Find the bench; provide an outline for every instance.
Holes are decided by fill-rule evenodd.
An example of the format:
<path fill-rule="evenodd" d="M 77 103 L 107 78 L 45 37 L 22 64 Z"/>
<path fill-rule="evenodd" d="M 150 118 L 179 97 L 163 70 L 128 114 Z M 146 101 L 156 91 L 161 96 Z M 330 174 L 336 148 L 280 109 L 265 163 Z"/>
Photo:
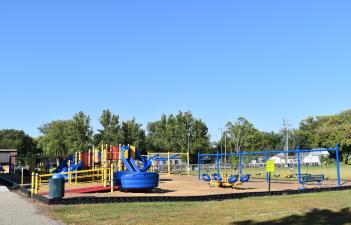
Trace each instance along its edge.
<path fill-rule="evenodd" d="M 318 183 L 319 187 L 321 187 L 321 183 L 325 180 L 324 174 L 314 175 L 308 174 L 304 174 L 300 176 L 300 185 L 301 183 L 303 188 L 305 187 L 303 186 L 307 183 L 314 182 Z"/>

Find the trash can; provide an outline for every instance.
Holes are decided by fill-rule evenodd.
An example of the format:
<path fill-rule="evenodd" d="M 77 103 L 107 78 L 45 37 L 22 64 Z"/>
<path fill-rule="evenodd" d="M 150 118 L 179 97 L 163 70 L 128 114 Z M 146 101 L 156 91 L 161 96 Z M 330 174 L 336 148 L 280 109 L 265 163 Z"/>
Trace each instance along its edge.
<path fill-rule="evenodd" d="M 49 184 L 49 198 L 51 199 L 55 199 L 64 197 L 64 193 L 65 179 L 63 175 L 58 173 L 57 173 L 53 175 L 51 179 L 50 177 Z"/>

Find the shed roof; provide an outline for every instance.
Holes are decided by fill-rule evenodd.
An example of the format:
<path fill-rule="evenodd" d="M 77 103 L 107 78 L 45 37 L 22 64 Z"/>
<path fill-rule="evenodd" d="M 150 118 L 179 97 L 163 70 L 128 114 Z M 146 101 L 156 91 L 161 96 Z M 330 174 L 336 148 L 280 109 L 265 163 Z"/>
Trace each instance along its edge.
<path fill-rule="evenodd" d="M 0 152 L 17 152 L 17 149 L 0 149 Z"/>

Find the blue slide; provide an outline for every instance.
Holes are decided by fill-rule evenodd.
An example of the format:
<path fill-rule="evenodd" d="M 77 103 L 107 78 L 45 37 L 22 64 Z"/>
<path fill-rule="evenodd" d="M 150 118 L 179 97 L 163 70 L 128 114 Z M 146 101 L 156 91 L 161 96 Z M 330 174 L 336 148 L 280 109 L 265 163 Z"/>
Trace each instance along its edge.
<path fill-rule="evenodd" d="M 59 165 L 53 172 L 54 173 L 59 173 L 63 171 L 64 169 L 64 168 L 68 166 L 68 161 L 70 161 L 68 160 L 73 161 L 73 157 L 74 158 L 71 154 L 71 156 L 69 156 L 62 161 Z"/>
<path fill-rule="evenodd" d="M 143 167 L 141 170 L 140 168 L 141 172 L 146 172 L 152 165 L 152 160 L 154 160 L 154 159 L 159 157 L 159 154 L 157 154 L 148 158 L 146 156 L 142 156 L 140 153 L 140 151 L 136 151 L 136 160 L 141 161 L 143 163 Z"/>
<path fill-rule="evenodd" d="M 136 159 L 144 163 L 142 170 L 138 167 L 132 157 L 125 158 L 125 151 L 129 151 L 131 149 L 127 146 L 121 146 L 122 156 L 122 161 L 128 170 L 126 171 L 115 172 L 115 181 L 114 183 L 120 186 L 122 190 L 151 190 L 158 186 L 159 180 L 159 176 L 157 173 L 145 172 L 150 168 L 152 164 L 151 160 L 147 159 L 147 158 L 140 155 L 140 152 L 136 151 Z"/>
<path fill-rule="evenodd" d="M 68 172 L 68 161 L 74 162 L 74 157 L 71 155 L 64 159 L 59 165 L 53 172 L 54 173 Z M 81 160 L 76 164 L 72 163 L 70 166 L 70 171 L 77 171 L 83 169 L 83 162 Z"/>

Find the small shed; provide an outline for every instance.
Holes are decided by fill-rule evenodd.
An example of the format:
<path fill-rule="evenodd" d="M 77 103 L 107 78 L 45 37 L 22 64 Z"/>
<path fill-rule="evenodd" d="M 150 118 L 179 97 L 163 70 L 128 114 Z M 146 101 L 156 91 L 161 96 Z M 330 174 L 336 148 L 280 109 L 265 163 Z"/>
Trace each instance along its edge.
<path fill-rule="evenodd" d="M 17 154 L 17 149 L 0 149 L 0 164 L 4 165 L 8 165 L 9 163 L 10 157 L 12 156 L 16 156 Z M 13 164 L 15 164 L 15 159 L 16 158 L 12 157 L 12 161 L 14 161 L 10 163 Z"/>

